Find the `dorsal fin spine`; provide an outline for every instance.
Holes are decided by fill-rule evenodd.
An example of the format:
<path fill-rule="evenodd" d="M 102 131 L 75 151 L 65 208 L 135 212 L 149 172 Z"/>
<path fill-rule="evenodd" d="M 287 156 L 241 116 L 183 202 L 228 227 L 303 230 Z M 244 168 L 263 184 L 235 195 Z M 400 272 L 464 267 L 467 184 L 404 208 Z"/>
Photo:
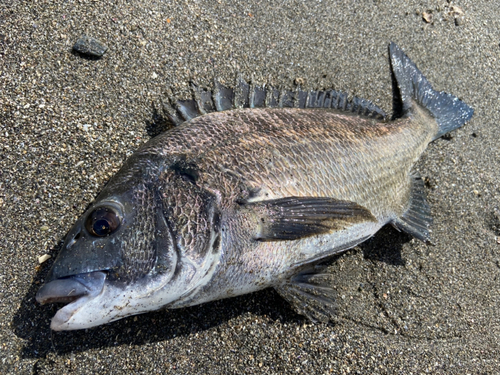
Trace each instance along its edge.
<path fill-rule="evenodd" d="M 267 85 L 257 85 L 251 84 L 240 78 L 234 88 L 224 86 L 219 81 L 215 81 L 213 90 L 202 88 L 194 83 L 190 84 L 193 93 L 192 99 L 180 100 L 170 99 L 170 105 L 166 105 L 167 115 L 173 124 L 178 125 L 195 117 L 216 111 L 222 111 L 243 108 L 325 108 L 355 113 L 361 116 L 371 117 L 381 120 L 387 119 L 385 112 L 370 101 L 354 97 L 349 101 L 347 93 L 334 90 L 315 90 L 305 91 L 298 87 L 294 90 L 280 90 L 275 87 Z"/>

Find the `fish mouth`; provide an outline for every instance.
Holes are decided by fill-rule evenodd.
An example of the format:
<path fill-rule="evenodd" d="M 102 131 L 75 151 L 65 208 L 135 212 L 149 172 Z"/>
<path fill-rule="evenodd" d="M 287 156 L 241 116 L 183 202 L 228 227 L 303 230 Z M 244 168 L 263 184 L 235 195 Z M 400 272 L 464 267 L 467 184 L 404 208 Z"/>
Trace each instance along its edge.
<path fill-rule="evenodd" d="M 74 275 L 67 278 L 57 279 L 46 284 L 41 287 L 36 296 L 36 300 L 41 304 L 56 303 L 70 303 L 84 296 L 96 296 L 102 291 L 106 277 L 105 273 L 101 271 Z"/>
<path fill-rule="evenodd" d="M 42 286 L 36 295 L 36 299 L 40 304 L 57 303 L 65 303 L 66 305 L 58 311 L 52 320 L 51 327 L 53 329 L 59 327 L 67 322 L 78 310 L 82 306 L 88 301 L 96 297 L 103 291 L 106 278 L 106 273 L 102 271 L 96 271 L 94 272 L 74 275 L 69 277 L 54 280 Z"/>

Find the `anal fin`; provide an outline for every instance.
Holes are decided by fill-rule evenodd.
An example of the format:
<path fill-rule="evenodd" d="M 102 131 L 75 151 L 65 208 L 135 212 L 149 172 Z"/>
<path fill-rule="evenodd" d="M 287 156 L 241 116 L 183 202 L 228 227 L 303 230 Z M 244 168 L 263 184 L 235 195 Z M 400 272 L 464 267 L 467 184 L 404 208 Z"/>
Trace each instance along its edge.
<path fill-rule="evenodd" d="M 420 176 L 414 175 L 412 178 L 412 182 L 410 194 L 410 200 L 409 207 L 403 215 L 392 222 L 393 226 L 410 234 L 420 240 L 427 243 L 431 243 L 430 232 L 431 232 L 429 228 L 432 223 L 432 219 L 430 209 L 425 196 L 424 182 Z"/>
<path fill-rule="evenodd" d="M 305 316 L 314 322 L 325 322 L 332 321 L 335 314 L 335 300 L 336 292 L 331 286 L 333 283 L 331 279 L 331 275 L 327 273 L 317 273 L 313 270 L 304 271 L 292 277 L 281 285 L 273 287 L 282 297 L 291 304 L 292 308 L 298 313 Z"/>

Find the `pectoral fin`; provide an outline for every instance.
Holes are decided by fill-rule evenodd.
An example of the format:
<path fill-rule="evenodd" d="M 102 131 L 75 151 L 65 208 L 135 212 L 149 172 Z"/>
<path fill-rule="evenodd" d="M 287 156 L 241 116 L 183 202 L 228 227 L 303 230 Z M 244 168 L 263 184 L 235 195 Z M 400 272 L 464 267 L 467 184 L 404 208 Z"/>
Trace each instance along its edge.
<path fill-rule="evenodd" d="M 344 229 L 356 223 L 371 221 L 375 223 L 376 219 L 369 210 L 353 202 L 346 201 L 329 198 L 307 197 L 289 197 L 280 199 L 251 203 L 245 205 L 254 210 L 258 219 L 258 226 L 255 239 L 262 241 L 293 240 Z"/>

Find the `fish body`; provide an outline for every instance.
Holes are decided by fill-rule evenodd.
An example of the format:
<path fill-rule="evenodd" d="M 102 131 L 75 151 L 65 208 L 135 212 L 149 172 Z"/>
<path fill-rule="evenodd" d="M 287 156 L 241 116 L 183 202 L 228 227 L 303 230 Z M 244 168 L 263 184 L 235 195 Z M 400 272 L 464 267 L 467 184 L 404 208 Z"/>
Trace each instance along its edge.
<path fill-rule="evenodd" d="M 438 129 L 434 122 L 424 121 L 416 132 L 414 120 L 408 118 L 384 124 L 372 119 L 362 119 L 357 116 L 328 110 L 290 108 L 286 109 L 264 108 L 226 111 L 196 118 L 154 140 L 137 152 L 148 161 L 152 155 L 176 156 L 199 168 L 196 184 L 215 194 L 218 208 L 221 213 L 221 251 L 214 275 L 203 289 L 203 295 L 195 295 L 196 301 L 200 302 L 251 292 L 271 285 L 295 272 L 298 267 L 345 249 L 365 240 L 387 223 L 399 217 L 407 210 L 411 186 L 410 169 Z M 372 215 L 367 219 L 361 215 L 359 222 L 346 223 L 345 227 L 319 236 L 309 236 L 289 241 L 258 240 L 260 215 L 251 203 L 277 200 L 289 197 L 331 197 L 343 201 L 355 202 L 369 211 Z M 168 196 L 175 196 L 175 190 L 181 187 L 168 183 L 163 192 Z M 178 301 L 173 305 L 186 305 L 188 301 Z M 176 205 L 176 199 L 170 199 L 168 206 Z"/>
<path fill-rule="evenodd" d="M 301 313 L 315 320 L 327 320 L 333 304 L 333 294 L 324 275 L 311 268 L 315 263 L 363 242 L 389 223 L 425 241 L 429 241 L 430 215 L 421 180 L 412 173 L 412 167 L 431 141 L 465 123 L 472 115 L 472 109 L 452 95 L 436 92 L 409 59 L 394 43 L 390 45 L 391 62 L 402 100 L 403 117 L 388 122 L 382 111 L 366 100 L 346 102 L 336 91 L 326 95 L 313 92 L 303 99 L 297 94 L 297 109 L 282 104 L 259 107 L 263 95 L 257 88 L 251 93 L 246 86 L 239 90 L 244 108 L 232 109 L 239 97 L 226 89 L 218 90 L 212 103 L 203 91 L 196 102 L 177 102 L 178 111 L 187 121 L 147 142 L 129 158 L 71 230 L 45 284 L 36 295 L 39 302 L 69 302 L 52 320 L 51 328 L 57 330 L 88 328 L 132 315 L 161 308 L 177 308 L 248 293 L 272 286 Z"/>

